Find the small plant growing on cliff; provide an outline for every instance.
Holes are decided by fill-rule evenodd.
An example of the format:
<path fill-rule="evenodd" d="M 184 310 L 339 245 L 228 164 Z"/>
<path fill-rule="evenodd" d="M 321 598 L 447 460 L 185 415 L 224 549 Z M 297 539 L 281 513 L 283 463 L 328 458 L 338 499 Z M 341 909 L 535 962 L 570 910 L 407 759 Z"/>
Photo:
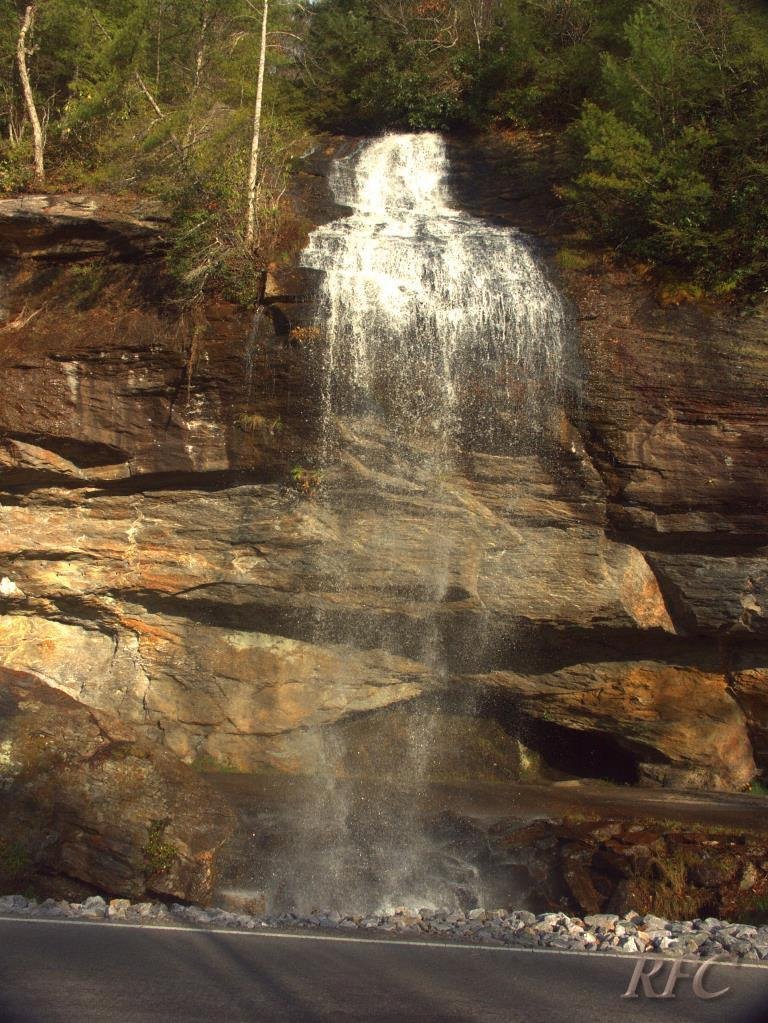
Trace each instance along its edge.
<path fill-rule="evenodd" d="M 277 436 L 283 429 L 283 423 L 279 416 L 271 420 L 266 417 L 258 414 L 242 413 L 236 417 L 235 422 L 238 428 L 244 432 L 252 434 L 263 433 L 267 434 L 272 437 Z"/>
<path fill-rule="evenodd" d="M 561 268 L 565 270 L 583 271 L 593 266 L 597 261 L 597 257 L 584 251 L 565 247 L 559 250 L 557 254 L 556 259 Z"/>
<path fill-rule="evenodd" d="M 191 764 L 192 768 L 200 773 L 237 774 L 241 772 L 227 759 L 216 757 L 210 754 L 204 753 L 200 753 Z"/>
<path fill-rule="evenodd" d="M 149 828 L 147 843 L 143 851 L 146 859 L 147 865 L 152 873 L 166 873 L 171 870 L 179 855 L 177 848 L 171 843 L 165 840 L 164 835 L 168 821 L 153 821 Z"/>
<path fill-rule="evenodd" d="M 759 927 L 768 924 L 768 897 L 763 896 L 753 900 L 750 906 L 740 913 L 739 918 L 746 924 Z"/>
<path fill-rule="evenodd" d="M 76 264 L 70 268 L 68 282 L 70 299 L 79 309 L 86 310 L 91 308 L 99 302 L 109 278 L 109 266 L 103 259 Z"/>
<path fill-rule="evenodd" d="M 291 476 L 294 483 L 301 496 L 309 499 L 315 496 L 319 490 L 322 483 L 324 474 L 318 470 L 312 470 L 301 466 L 297 466 L 292 469 Z"/>

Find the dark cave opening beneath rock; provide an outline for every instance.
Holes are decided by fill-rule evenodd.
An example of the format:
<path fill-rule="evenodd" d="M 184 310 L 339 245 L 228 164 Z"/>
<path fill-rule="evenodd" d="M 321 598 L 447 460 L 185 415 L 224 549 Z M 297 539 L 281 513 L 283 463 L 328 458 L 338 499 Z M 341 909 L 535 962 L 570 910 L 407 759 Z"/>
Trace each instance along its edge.
<path fill-rule="evenodd" d="M 599 779 L 621 785 L 636 785 L 640 779 L 636 758 L 611 735 L 597 731 L 571 729 L 548 722 L 530 718 L 521 723 L 520 736 L 525 745 L 538 753 L 547 767 L 554 771 L 581 778 Z"/>
<path fill-rule="evenodd" d="M 624 747 L 617 738 L 598 730 L 576 730 L 523 713 L 513 695 L 501 692 L 481 693 L 463 688 L 426 696 L 414 701 L 351 717 L 331 730 L 345 774 L 380 778 L 391 774 L 408 754 L 408 745 L 414 733 L 421 730 L 425 721 L 433 722 L 426 748 L 424 780 L 433 783 L 464 784 L 473 782 L 547 782 L 570 779 L 593 779 L 619 785 L 638 785 L 640 753 Z M 651 750 L 643 752 L 642 761 L 653 759 Z"/>
<path fill-rule="evenodd" d="M 579 730 L 566 727 L 522 712 L 513 699 L 499 693 L 486 698 L 478 709 L 478 714 L 494 719 L 511 735 L 540 759 L 540 775 L 554 774 L 580 778 L 596 779 L 622 785 L 636 785 L 639 781 L 638 756 L 627 749 L 612 735 L 596 730 Z"/>

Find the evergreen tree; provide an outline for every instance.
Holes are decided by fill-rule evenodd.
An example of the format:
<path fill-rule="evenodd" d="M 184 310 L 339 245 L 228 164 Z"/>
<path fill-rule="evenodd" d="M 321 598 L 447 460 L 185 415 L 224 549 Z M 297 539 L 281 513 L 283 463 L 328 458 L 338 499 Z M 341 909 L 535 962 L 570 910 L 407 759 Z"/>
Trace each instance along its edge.
<path fill-rule="evenodd" d="M 175 264 L 185 289 L 197 296 L 213 281 L 242 278 L 249 194 L 254 196 L 253 241 L 260 259 L 298 242 L 302 233 L 284 197 L 292 157 L 307 147 L 306 126 L 346 133 L 369 133 L 385 129 L 493 129 L 499 125 L 566 132 L 573 162 L 565 189 L 573 215 L 595 240 L 709 290 L 757 290 L 768 285 L 768 13 L 754 0 L 271 0 L 256 182 L 249 175 L 264 6 L 254 0 L 0 0 L 0 192 L 37 188 L 44 169 L 47 186 L 141 191 L 161 195 L 173 206 L 177 224 Z"/>

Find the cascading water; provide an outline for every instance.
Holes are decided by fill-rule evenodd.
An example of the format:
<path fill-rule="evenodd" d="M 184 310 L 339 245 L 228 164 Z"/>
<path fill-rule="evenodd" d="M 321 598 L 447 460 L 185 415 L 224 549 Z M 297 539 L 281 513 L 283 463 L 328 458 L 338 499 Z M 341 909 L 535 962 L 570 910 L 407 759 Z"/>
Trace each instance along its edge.
<path fill-rule="evenodd" d="M 460 473 L 462 453 L 473 448 L 502 452 L 543 430 L 561 384 L 568 319 L 561 299 L 522 234 L 469 216 L 452 207 L 448 188 L 449 168 L 445 142 L 436 134 L 387 135 L 361 145 L 353 155 L 336 163 L 330 183 L 337 202 L 351 208 L 351 214 L 313 232 L 302 261 L 306 267 L 323 271 L 318 314 L 322 408 L 318 503 L 333 535 L 350 539 L 342 551 L 335 542 L 320 543 L 310 572 L 320 596 L 315 605 L 314 641 L 404 653 L 397 601 L 413 608 L 422 628 L 407 642 L 407 655 L 426 667 L 438 692 L 449 682 L 450 670 L 436 608 L 465 595 L 450 574 L 457 541 L 449 523 L 457 505 L 450 481 Z M 447 860 L 432 848 L 422 824 L 424 780 L 440 757 L 440 740 L 428 709 L 412 714 L 397 764 L 383 763 L 375 770 L 382 777 L 350 780 L 341 745 L 332 729 L 317 729 L 317 777 L 306 809 L 298 814 L 287 860 L 272 878 L 286 906 L 321 907 L 366 912 L 386 904 L 447 905 L 476 883 L 471 866 Z M 402 536 L 381 528 L 382 509 L 411 522 L 414 568 L 408 586 L 402 584 Z M 341 628 L 335 595 L 353 593 L 362 574 L 377 581 L 375 592 L 361 595 L 357 618 Z M 369 529 L 371 506 L 377 506 L 379 528 Z M 480 633 L 471 642 L 483 646 Z"/>
<path fill-rule="evenodd" d="M 495 394 L 481 414 L 491 426 L 502 401 L 509 409 L 522 382 L 546 386 L 549 398 L 558 387 L 563 362 L 566 316 L 559 294 L 546 277 L 526 240 L 517 231 L 492 227 L 451 207 L 447 188 L 448 162 L 445 143 L 438 134 L 390 135 L 364 145 L 356 155 L 337 162 L 330 182 L 336 201 L 353 209 L 352 215 L 315 231 L 303 256 L 303 265 L 324 271 L 321 318 L 327 349 L 323 381 L 326 425 L 336 417 L 368 409 L 383 414 L 389 427 L 398 431 L 427 426 L 449 446 L 458 439 L 465 411 L 462 391 L 490 380 Z"/>

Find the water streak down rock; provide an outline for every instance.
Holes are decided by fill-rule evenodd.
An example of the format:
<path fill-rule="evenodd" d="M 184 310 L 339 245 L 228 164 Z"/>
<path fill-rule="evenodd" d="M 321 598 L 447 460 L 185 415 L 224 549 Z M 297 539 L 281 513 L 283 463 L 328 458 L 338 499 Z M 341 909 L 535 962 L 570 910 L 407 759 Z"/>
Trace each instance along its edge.
<path fill-rule="evenodd" d="M 115 281 L 102 301 L 83 310 L 63 300 L 78 280 L 50 225 L 8 212 L 0 236 L 16 257 L 0 265 L 3 401 L 0 416 L 0 663 L 44 680 L 91 708 L 115 713 L 144 737 L 201 766 L 254 771 L 278 767 L 281 786 L 300 774 L 380 775 L 385 793 L 430 774 L 442 781 L 493 782 L 513 809 L 517 770 L 537 757 L 570 773 L 662 785 L 741 789 L 754 774 L 753 750 L 768 768 L 766 713 L 764 464 L 765 317 L 657 307 L 645 282 L 598 267 L 567 279 L 580 315 L 586 380 L 580 409 L 569 404 L 574 370 L 569 346 L 518 348 L 532 314 L 509 274 L 531 267 L 531 249 L 512 224 L 543 232 L 553 204 L 506 203 L 495 173 L 478 171 L 481 143 L 452 140 L 450 187 L 415 188 L 430 166 L 424 157 L 383 161 L 393 193 L 401 187 L 423 204 L 373 215 L 359 208 L 315 236 L 305 260 L 319 260 L 323 236 L 339 255 L 357 222 L 383 247 L 402 236 L 396 260 L 406 291 L 384 292 L 353 267 L 346 284 L 347 312 L 365 325 L 363 360 L 329 327 L 336 295 L 327 288 L 318 332 L 314 268 L 268 274 L 263 313 L 253 321 L 225 303 L 210 302 L 196 327 L 197 361 L 191 381 L 175 324 L 159 316 L 143 290 Z M 382 139 L 336 167 L 331 178 L 345 203 L 365 160 L 404 144 Z M 336 140 L 310 158 L 299 178 L 315 197 L 324 191 L 333 150 L 349 153 L 352 143 Z M 371 833 L 392 850 L 409 821 L 363 786 L 380 819 Z M 551 342 L 558 299 L 534 262 L 528 281 Z M 471 274 L 445 273 L 450 233 L 475 252 Z M 323 801 L 306 865 L 325 880 Z M 160 278 L 154 242 L 125 273 Z M 91 225 L 68 219 L 67 246 L 90 238 Z M 307 209 L 314 224 L 328 219 L 331 204 L 323 198 Z M 301 496 L 290 477 L 304 469 L 315 495 Z M 469 866 L 454 862 L 454 879 L 477 887 Z M 412 328 L 401 336 L 391 325 L 405 308 Z M 437 139 L 411 141 L 442 160 Z M 346 819 L 330 813 L 325 830 L 348 830 Z M 450 319 L 473 307 L 458 338 Z M 433 296 L 423 305 L 406 288 L 415 287 Z M 360 868 L 359 841 L 345 853 Z M 385 876 L 373 860 L 364 869 Z"/>
<path fill-rule="evenodd" d="M 447 190 L 448 164 L 445 143 L 439 135 L 428 134 L 390 135 L 364 144 L 355 154 L 337 162 L 329 182 L 338 202 L 352 208 L 352 215 L 316 230 L 302 258 L 305 265 L 324 271 L 321 318 L 327 342 L 324 387 L 327 417 L 361 409 L 378 409 L 390 429 L 408 432 L 417 424 L 432 429 L 439 439 L 449 443 L 475 405 L 464 400 L 467 387 L 487 387 L 503 400 L 484 402 L 480 414 L 491 426 L 509 410 L 520 387 L 533 382 L 553 397 L 564 370 L 568 320 L 562 298 L 548 279 L 529 244 L 516 230 L 495 228 L 454 208 Z"/>
<path fill-rule="evenodd" d="M 378 577 L 379 597 L 365 602 L 345 641 L 356 647 L 398 648 L 402 629 L 397 616 L 382 620 L 382 603 L 398 596 L 421 610 L 422 624 L 411 656 L 427 667 L 437 688 L 450 689 L 452 660 L 474 656 L 492 643 L 491 609 L 506 590 L 504 549 L 489 554 L 501 561 L 501 572 L 481 588 L 476 567 L 455 573 L 467 551 L 466 510 L 472 501 L 453 484 L 474 447 L 501 456 L 518 450 L 534 455 L 555 444 L 563 383 L 569 374 L 571 325 L 566 306 L 526 239 L 513 229 L 493 227 L 453 208 L 447 189 L 448 165 L 445 143 L 438 134 L 390 135 L 363 144 L 350 156 L 336 162 L 330 183 L 335 199 L 353 212 L 313 233 L 302 264 L 323 273 L 316 324 L 321 341 L 322 446 L 314 472 L 318 502 L 334 527 L 316 549 L 312 570 L 330 604 L 358 587 L 364 558 Z M 342 779 L 349 767 L 345 742 L 326 732 L 315 754 L 318 789 L 287 848 L 323 848 L 323 875 L 290 855 L 291 879 L 283 875 L 276 887 L 308 892 L 325 904 L 371 910 L 387 899 L 410 904 L 449 904 L 457 887 L 472 888 L 472 877 L 437 861 L 422 826 L 424 779 L 439 772 L 443 754 L 442 697 L 412 715 L 399 748 L 386 815 Z M 453 653 L 440 626 L 439 607 L 463 602 L 472 607 L 472 623 Z M 324 647 L 336 639 L 336 616 L 318 606 L 313 640 Z M 409 522 L 415 541 L 411 579 L 403 587 L 403 522 Z M 463 709 L 469 719 L 477 709 L 469 695 Z M 322 806 L 322 836 L 317 831 L 317 807 Z M 381 823 L 383 817 L 399 821 L 396 829 Z M 378 522 L 370 521 L 370 508 L 377 508 Z M 340 547 L 338 536 L 355 538 Z"/>

